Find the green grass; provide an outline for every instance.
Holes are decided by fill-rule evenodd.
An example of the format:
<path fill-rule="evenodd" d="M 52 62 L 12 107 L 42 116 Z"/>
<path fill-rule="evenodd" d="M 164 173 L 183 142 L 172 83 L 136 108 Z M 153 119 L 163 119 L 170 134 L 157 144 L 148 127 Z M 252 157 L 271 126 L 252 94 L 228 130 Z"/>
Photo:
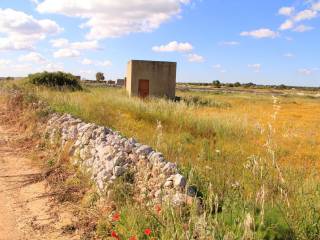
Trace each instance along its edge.
<path fill-rule="evenodd" d="M 105 216 L 100 219 L 97 230 L 99 235 L 106 238 L 110 236 L 110 231 L 114 230 L 126 239 L 133 235 L 138 236 L 142 239 L 147 239 L 143 232 L 144 228 L 152 228 L 153 236 L 160 239 L 189 239 L 185 236 L 200 239 L 288 239 L 318 239 L 320 226 L 319 216 L 320 208 L 320 187 L 317 169 L 320 152 L 315 151 L 320 139 L 317 133 L 317 110 L 319 106 L 318 99 L 295 97 L 280 97 L 281 104 L 274 103 L 271 96 L 260 96 L 248 94 L 221 94 L 197 92 L 178 92 L 178 96 L 188 100 L 177 103 L 162 99 L 151 99 L 144 101 L 137 98 L 128 98 L 124 90 L 112 88 L 85 88 L 82 92 L 60 91 L 40 87 L 35 88 L 23 82 L 13 86 L 11 82 L 0 87 L 17 88 L 47 103 L 55 112 L 70 113 L 86 121 L 104 125 L 120 131 L 123 135 L 136 138 L 141 142 L 147 144 L 164 153 L 168 160 L 179 163 L 180 169 L 189 178 L 189 183 L 197 185 L 203 195 L 204 210 L 201 215 L 192 208 L 175 210 L 171 207 L 164 208 L 159 221 L 154 216 L 154 212 L 125 199 L 130 199 L 130 194 L 119 194 L 116 201 L 121 203 L 118 208 L 122 217 L 120 223 L 112 224 Z M 275 120 L 271 116 L 276 112 L 280 113 Z M 246 228 L 251 217 L 253 224 Z M 118 193 L 131 192 L 127 189 Z M 276 106 L 281 106 L 279 111 Z"/>

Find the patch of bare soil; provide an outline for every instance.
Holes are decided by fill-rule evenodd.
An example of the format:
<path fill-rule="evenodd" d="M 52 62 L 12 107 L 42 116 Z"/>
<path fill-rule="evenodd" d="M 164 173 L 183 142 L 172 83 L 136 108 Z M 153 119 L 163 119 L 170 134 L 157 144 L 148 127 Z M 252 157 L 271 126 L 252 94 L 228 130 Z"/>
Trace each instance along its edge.
<path fill-rule="evenodd" d="M 73 216 L 66 206 L 58 206 L 51 201 L 50 196 L 50 190 L 46 188 L 46 183 L 42 176 L 40 167 L 36 165 L 30 153 L 38 154 L 31 149 L 35 146 L 18 144 L 20 137 L 20 130 L 14 125 L 10 125 L 5 121 L 7 110 L 0 98 L 0 240 L 53 239 L 79 239 L 79 236 L 74 232 L 65 233 L 65 229 L 72 225 L 73 220 Z"/>

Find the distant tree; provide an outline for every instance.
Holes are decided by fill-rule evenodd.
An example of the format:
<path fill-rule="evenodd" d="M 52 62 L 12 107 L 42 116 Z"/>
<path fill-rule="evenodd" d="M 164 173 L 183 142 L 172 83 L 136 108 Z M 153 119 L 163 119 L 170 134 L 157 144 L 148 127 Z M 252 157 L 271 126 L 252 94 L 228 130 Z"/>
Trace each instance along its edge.
<path fill-rule="evenodd" d="M 227 83 L 226 86 L 229 87 L 234 87 L 234 84 L 232 83 Z"/>
<path fill-rule="evenodd" d="M 286 85 L 282 84 L 280 85 L 276 88 L 283 90 L 288 88 Z"/>
<path fill-rule="evenodd" d="M 213 86 L 219 88 L 221 87 L 221 84 L 219 80 L 216 80 L 212 82 Z"/>
<path fill-rule="evenodd" d="M 106 80 L 105 79 L 104 74 L 101 72 L 97 72 L 96 75 L 96 79 L 98 82 Z"/>
<path fill-rule="evenodd" d="M 242 85 L 247 88 L 248 88 L 256 86 L 257 85 L 251 82 L 247 83 Z"/>
<path fill-rule="evenodd" d="M 240 82 L 236 82 L 235 84 L 234 82 L 234 87 L 240 87 L 241 85 L 241 83 Z"/>

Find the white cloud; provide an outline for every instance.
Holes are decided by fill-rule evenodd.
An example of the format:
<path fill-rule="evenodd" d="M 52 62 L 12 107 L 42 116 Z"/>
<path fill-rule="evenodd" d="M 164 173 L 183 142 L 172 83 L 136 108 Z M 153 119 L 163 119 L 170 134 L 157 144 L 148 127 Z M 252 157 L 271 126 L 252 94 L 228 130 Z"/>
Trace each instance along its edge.
<path fill-rule="evenodd" d="M 220 64 L 217 64 L 213 65 L 213 68 L 217 69 L 221 69 L 222 67 L 222 65 Z"/>
<path fill-rule="evenodd" d="M 34 4 L 39 4 L 39 0 L 29 0 Z"/>
<path fill-rule="evenodd" d="M 5 66 L 3 65 L 7 65 L 11 63 L 11 60 L 4 59 L 0 59 L 0 67 Z"/>
<path fill-rule="evenodd" d="M 251 37 L 260 39 L 261 38 L 275 38 L 279 35 L 278 33 L 266 28 L 260 28 L 262 29 L 257 29 L 257 30 L 241 32 L 240 35 L 243 36 L 249 36 Z"/>
<path fill-rule="evenodd" d="M 182 43 L 180 43 L 176 41 L 172 41 L 166 45 L 154 46 L 152 49 L 153 51 L 158 52 L 188 52 L 192 50 L 193 50 L 193 46 L 189 43 L 188 42 Z"/>
<path fill-rule="evenodd" d="M 64 71 L 64 69 L 63 64 L 59 63 L 48 63 L 44 65 L 45 66 L 40 67 L 39 71 L 47 71 L 51 72 L 58 71 Z"/>
<path fill-rule="evenodd" d="M 313 73 L 312 69 L 302 68 L 300 69 L 298 69 L 298 73 L 302 75 L 308 76 L 312 74 Z"/>
<path fill-rule="evenodd" d="M 77 50 L 66 48 L 62 48 L 64 49 L 60 49 L 55 52 L 53 53 L 55 54 L 53 54 L 55 58 L 69 58 L 76 57 L 80 56 L 80 52 Z"/>
<path fill-rule="evenodd" d="M 295 21 L 297 22 L 305 20 L 309 20 L 315 18 L 317 16 L 317 12 L 313 10 L 307 9 L 305 10 L 304 10 L 298 13 L 294 18 Z"/>
<path fill-rule="evenodd" d="M 284 57 L 291 58 L 295 57 L 293 56 L 295 55 L 291 53 L 288 53 L 284 54 Z"/>
<path fill-rule="evenodd" d="M 84 59 L 80 62 L 84 65 L 89 65 L 93 64 L 93 61 L 90 59 L 84 58 L 86 59 Z"/>
<path fill-rule="evenodd" d="M 226 70 L 222 68 L 224 67 L 220 64 L 216 64 L 212 66 L 214 67 L 213 68 L 220 72 L 221 73 L 226 73 Z"/>
<path fill-rule="evenodd" d="M 44 71 L 64 71 L 64 69 L 63 64 L 59 63 L 46 61 L 47 62 L 42 62 L 37 64 L 33 64 L 28 62 L 22 63 L 17 63 L 4 66 L 0 64 L 0 67 L 2 75 L 7 76 L 26 76 L 31 73 L 39 72 Z"/>
<path fill-rule="evenodd" d="M 236 41 L 223 41 L 225 42 L 221 42 L 220 45 L 231 46 L 239 45 L 240 43 Z"/>
<path fill-rule="evenodd" d="M 98 0 L 44 0 L 37 6 L 37 10 L 41 13 L 54 13 L 66 15 L 72 17 L 76 17 L 86 20 L 80 27 L 91 29 L 87 35 L 87 39 L 100 39 L 112 37 L 117 37 L 136 32 L 149 32 L 155 30 L 162 24 L 174 17 L 179 15 L 184 4 L 188 4 L 192 0 L 158 0 L 150 2 L 150 0 L 134 0 L 130 1 Z"/>
<path fill-rule="evenodd" d="M 252 69 L 254 69 L 254 71 L 258 73 L 259 71 L 260 73 L 261 68 L 261 64 L 248 64 L 248 67 Z"/>
<path fill-rule="evenodd" d="M 100 61 L 96 61 L 89 59 L 86 58 L 84 59 L 80 62 L 84 65 L 93 65 L 97 66 L 108 67 L 112 66 L 112 62 L 109 60 Z"/>
<path fill-rule="evenodd" d="M 305 2 L 309 4 L 308 8 L 298 12 L 297 14 L 293 15 L 294 9 L 291 11 L 285 7 L 280 9 L 279 12 L 280 14 L 280 10 L 282 11 L 283 15 L 289 16 L 289 18 L 278 28 L 281 30 L 287 30 L 291 29 L 292 31 L 299 32 L 304 32 L 309 31 L 313 29 L 313 27 L 311 27 L 301 24 L 298 26 L 296 26 L 296 23 L 298 23 L 302 21 L 311 20 L 319 16 L 317 11 L 320 11 L 320 1 L 316 2 L 312 0 L 308 1 Z"/>
<path fill-rule="evenodd" d="M 293 14 L 295 10 L 295 8 L 293 7 L 283 7 L 279 9 L 278 14 L 286 16 L 289 16 Z"/>
<path fill-rule="evenodd" d="M 297 26 L 296 29 L 295 27 L 293 31 L 298 32 L 305 32 L 313 30 L 314 28 L 310 26 L 302 25 Z"/>
<path fill-rule="evenodd" d="M 83 80 L 84 79 L 95 80 L 95 76 L 96 72 L 92 70 L 82 70 L 81 69 L 80 74 Z"/>
<path fill-rule="evenodd" d="M 32 66 L 30 63 L 24 63 L 22 64 L 15 64 L 9 65 L 11 66 L 6 69 L 9 70 L 10 70 L 11 74 L 16 74 L 16 72 L 26 72 L 26 74 L 24 75 L 26 75 L 31 72 Z"/>
<path fill-rule="evenodd" d="M 51 43 L 53 47 L 57 48 L 66 47 L 68 46 L 69 42 L 67 39 L 61 38 L 59 39 L 55 39 L 50 41 L 50 43 Z"/>
<path fill-rule="evenodd" d="M 76 50 L 96 50 L 100 48 L 99 45 L 98 41 L 95 40 L 93 41 L 72 42 L 69 42 L 69 40 L 62 38 L 58 39 L 55 39 L 50 41 L 53 47 L 56 48 L 68 48 Z"/>
<path fill-rule="evenodd" d="M 75 57 L 80 55 L 80 51 L 83 50 L 96 50 L 100 48 L 97 40 L 91 41 L 73 42 L 69 42 L 69 40 L 62 38 L 58 39 L 55 39 L 50 41 L 53 47 L 56 48 L 61 48 L 54 53 L 54 57 Z"/>
<path fill-rule="evenodd" d="M 282 23 L 279 29 L 283 31 L 284 30 L 292 29 L 294 26 L 294 22 L 291 20 L 290 19 L 286 20 L 283 24 Z"/>
<path fill-rule="evenodd" d="M 30 62 L 41 63 L 46 62 L 46 60 L 40 53 L 34 52 L 30 52 L 29 54 L 23 55 L 19 57 L 19 61 L 24 62 Z"/>
<path fill-rule="evenodd" d="M 320 11 L 320 1 L 316 3 L 313 3 L 312 6 L 312 10 L 316 11 Z"/>
<path fill-rule="evenodd" d="M 12 9 L 0 9 L 0 34 L 5 36 L 0 38 L 0 50 L 19 50 L 32 49 L 35 47 L 35 43 L 46 38 L 47 36 L 52 34 L 56 34 L 62 31 L 62 30 L 57 23 L 53 21 L 48 19 L 38 20 L 32 16 L 20 11 L 16 11 Z"/>
<path fill-rule="evenodd" d="M 99 66 L 108 67 L 112 66 L 112 62 L 110 60 L 107 60 L 99 62 L 96 64 Z"/>
<path fill-rule="evenodd" d="M 187 57 L 189 62 L 196 62 L 200 63 L 205 61 L 204 57 L 200 55 L 196 54 L 188 54 L 188 55 Z"/>
<path fill-rule="evenodd" d="M 99 49 L 99 46 L 98 41 L 85 41 L 81 42 L 72 42 L 70 45 L 70 46 L 72 49 L 83 50 L 95 50 Z"/>

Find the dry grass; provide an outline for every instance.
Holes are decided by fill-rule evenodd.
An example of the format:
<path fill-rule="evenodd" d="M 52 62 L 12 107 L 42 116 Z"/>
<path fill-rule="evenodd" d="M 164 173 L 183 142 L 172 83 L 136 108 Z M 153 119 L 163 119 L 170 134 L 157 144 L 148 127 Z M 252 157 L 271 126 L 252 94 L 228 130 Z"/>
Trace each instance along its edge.
<path fill-rule="evenodd" d="M 127 136 L 134 136 L 142 142 L 158 147 L 171 161 L 175 161 L 184 165 L 192 164 L 193 167 L 198 167 L 203 171 L 203 167 L 227 162 L 231 165 L 242 163 L 251 155 L 263 155 L 265 151 L 264 145 L 268 136 L 268 126 L 271 122 L 275 132 L 273 141 L 277 144 L 277 158 L 281 163 L 291 167 L 306 167 L 310 170 L 319 167 L 320 152 L 316 150 L 320 142 L 320 134 L 317 130 L 320 122 L 320 105 L 318 99 L 295 97 L 280 97 L 279 102 L 280 109 L 276 121 L 273 121 L 272 116 L 274 111 L 272 96 L 258 96 L 250 94 L 224 94 L 190 93 L 177 92 L 179 96 L 191 95 L 211 99 L 225 107 L 210 107 L 168 102 L 164 100 L 152 100 L 145 102 L 135 99 L 128 99 L 123 90 L 91 88 L 85 92 L 60 92 L 48 90 L 41 90 L 36 93 L 51 105 L 56 111 L 69 112 L 86 120 L 112 127 Z M 157 129 L 158 120 L 161 122 L 163 140 L 160 145 L 156 140 L 159 133 Z"/>
<path fill-rule="evenodd" d="M 320 99 L 299 96 L 279 97 L 275 98 L 271 95 L 237 94 L 219 94 L 195 92 L 178 92 L 179 96 L 190 99 L 197 97 L 210 104 L 174 103 L 166 100 L 152 99 L 144 101 L 135 98 L 129 99 L 122 89 L 89 88 L 82 92 L 63 92 L 42 88 L 34 88 L 20 83 L 20 88 L 48 103 L 54 111 L 68 112 L 85 120 L 114 128 L 127 136 L 134 136 L 142 142 L 150 145 L 163 152 L 168 159 L 178 163 L 191 182 L 199 186 L 204 195 L 205 208 L 204 215 L 191 214 L 187 220 L 179 215 L 171 214 L 170 210 L 164 212 L 164 226 L 175 224 L 176 228 L 172 229 L 154 224 L 154 228 L 158 228 L 157 236 L 162 239 L 181 234 L 186 234 L 184 226 L 200 235 L 198 239 L 211 239 L 213 235 L 218 239 L 250 239 L 250 235 L 257 239 L 317 239 L 320 233 L 319 218 L 320 202 L 318 169 L 320 156 L 320 134 L 318 130 L 320 123 Z M 141 208 L 132 204 L 122 206 L 121 211 L 127 213 L 126 222 L 117 231 L 122 232 L 133 224 L 138 226 L 131 231 L 141 231 L 141 227 L 147 226 L 150 216 L 141 212 Z M 139 215 L 140 224 L 129 216 Z M 201 238 L 205 232 L 209 234 L 207 238 Z"/>
<path fill-rule="evenodd" d="M 244 149 L 248 153 L 258 153 L 259 147 L 263 147 L 266 137 L 268 126 L 271 122 L 275 132 L 273 140 L 277 143 L 277 147 L 279 152 L 278 159 L 281 163 L 291 166 L 313 169 L 315 167 L 319 170 L 320 158 L 320 151 L 316 151 L 320 143 L 320 133 L 317 129 L 320 123 L 320 103 L 319 99 L 296 97 L 279 97 L 279 112 L 275 122 L 272 118 L 274 110 L 271 94 L 270 96 L 258 96 L 247 94 L 224 94 L 208 95 L 207 93 L 206 97 L 213 98 L 217 101 L 230 104 L 233 107 L 227 108 L 212 108 L 204 107 L 197 109 L 194 113 L 199 116 L 209 117 L 213 119 L 219 119 L 219 121 L 238 121 L 245 125 L 248 136 L 252 130 L 260 132 L 261 134 L 252 136 L 252 138 L 248 137 L 245 142 L 240 143 L 239 147 Z M 235 140 L 228 141 L 231 146 L 235 147 Z M 195 96 L 200 94 L 193 93 Z M 187 93 L 181 93 L 182 96 Z"/>

